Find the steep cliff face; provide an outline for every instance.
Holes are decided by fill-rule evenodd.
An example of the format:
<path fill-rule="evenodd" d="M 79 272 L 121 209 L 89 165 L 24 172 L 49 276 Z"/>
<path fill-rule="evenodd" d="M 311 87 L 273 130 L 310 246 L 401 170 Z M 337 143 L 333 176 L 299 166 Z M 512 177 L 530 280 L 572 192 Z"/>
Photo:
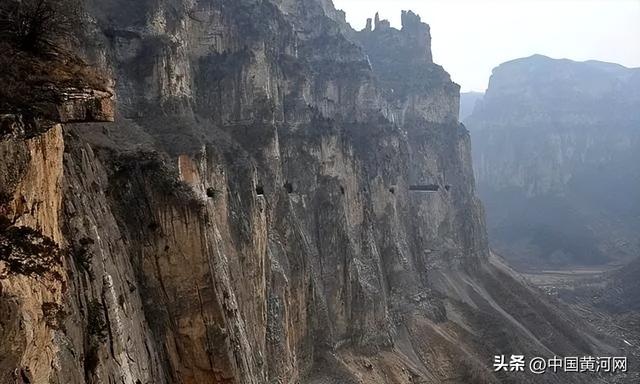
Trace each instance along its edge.
<path fill-rule="evenodd" d="M 34 276 L 23 270 L 7 270 L 2 279 L 3 340 L 11 340 L 1 359 L 8 382 L 33 374 L 37 383 L 438 383 L 442 382 L 481 383 L 514 380 L 489 369 L 494 354 L 522 352 L 534 355 L 583 354 L 609 350 L 587 327 L 574 327 L 573 316 L 526 285 L 489 253 L 481 208 L 475 196 L 468 133 L 457 121 L 459 89 L 431 59 L 429 29 L 415 14 L 405 12 L 401 31 L 378 19 L 375 28 L 352 32 L 329 1 L 304 0 L 276 1 L 129 2 L 112 0 L 88 3 L 91 22 L 84 55 L 116 78 L 118 108 L 115 123 L 64 125 L 38 136 L 51 160 L 33 172 L 48 177 L 34 180 L 14 165 L 5 167 L 19 182 L 3 205 L 3 215 L 10 217 L 24 190 L 46 195 L 35 219 L 25 211 L 5 229 L 35 228 L 56 249 L 64 251 L 57 262 Z M 522 376 L 517 382 L 584 382 L 584 377 Z M 30 290 L 48 273 L 54 275 L 47 296 Z M 6 157 L 20 158 L 7 143 Z M 43 304 L 56 303 L 53 315 Z M 25 324 L 39 331 L 24 331 Z"/>
<path fill-rule="evenodd" d="M 640 71 L 602 62 L 575 62 L 534 56 L 503 64 L 494 70 L 486 96 L 466 121 L 474 140 L 474 160 L 480 193 L 487 205 L 489 229 L 497 249 L 512 260 L 518 260 L 523 266 L 600 264 L 612 261 L 624 261 L 638 254 L 639 246 L 636 234 L 640 228 L 638 198 L 640 175 L 638 164 L 639 133 Z"/>
<path fill-rule="evenodd" d="M 0 117 L 0 159 L 0 255 L 0 340 L 0 382 L 48 382 L 59 368 L 56 356 L 64 347 L 56 338 L 56 331 L 60 330 L 67 310 L 65 296 L 69 294 L 64 265 L 66 240 L 62 232 L 63 171 L 65 143 L 62 122 L 88 120 L 113 121 L 114 106 L 110 93 L 96 89 L 78 88 L 87 84 L 74 80 L 75 84 L 57 83 L 55 79 L 49 79 L 45 88 L 20 81 L 20 87 L 24 94 L 17 94 L 10 100 L 2 98 L 3 113 Z M 14 57 L 14 62 L 20 65 L 32 60 L 34 66 L 47 66 L 52 72 L 61 65 L 60 61 Z M 6 80 L 9 76 L 21 77 L 15 68 L 6 68 L 2 76 L 4 85 L 14 90 Z"/>

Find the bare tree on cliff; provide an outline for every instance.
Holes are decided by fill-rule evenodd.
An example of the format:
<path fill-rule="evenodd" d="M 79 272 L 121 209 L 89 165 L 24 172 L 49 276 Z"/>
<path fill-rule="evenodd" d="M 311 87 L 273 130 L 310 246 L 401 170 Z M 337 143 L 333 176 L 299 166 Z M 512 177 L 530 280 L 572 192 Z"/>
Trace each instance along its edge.
<path fill-rule="evenodd" d="M 65 44 L 79 25 L 80 17 L 80 0 L 0 0 L 0 40 L 10 43 L 19 49 L 36 53 L 45 53 Z"/>

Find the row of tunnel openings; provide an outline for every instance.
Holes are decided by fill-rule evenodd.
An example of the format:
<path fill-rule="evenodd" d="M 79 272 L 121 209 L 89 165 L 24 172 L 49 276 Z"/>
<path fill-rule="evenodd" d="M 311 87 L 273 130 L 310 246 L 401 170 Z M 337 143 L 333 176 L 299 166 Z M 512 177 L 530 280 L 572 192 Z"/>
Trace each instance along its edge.
<path fill-rule="evenodd" d="M 418 192 L 438 192 L 440 189 L 440 185 L 436 184 L 425 184 L 423 185 L 412 185 L 409 187 L 409 191 Z M 288 194 L 294 194 L 294 186 L 289 182 L 284 183 L 284 188 Z M 257 196 L 264 196 L 264 187 L 261 185 L 257 185 L 255 190 Z M 396 191 L 396 187 L 392 187 L 388 190 L 394 195 Z M 340 191 L 343 196 L 345 194 L 345 190 L 343 186 L 340 186 Z M 451 187 L 450 185 L 445 185 L 444 188 L 446 191 L 450 191 Z"/>

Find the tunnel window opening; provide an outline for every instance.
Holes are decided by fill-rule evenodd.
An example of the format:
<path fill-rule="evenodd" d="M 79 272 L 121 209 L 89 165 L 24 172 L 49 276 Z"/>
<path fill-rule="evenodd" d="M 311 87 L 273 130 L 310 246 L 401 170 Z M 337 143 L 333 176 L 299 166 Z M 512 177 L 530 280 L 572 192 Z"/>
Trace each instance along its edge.
<path fill-rule="evenodd" d="M 256 194 L 259 196 L 264 196 L 264 190 L 263 186 L 259 185 L 257 185 L 255 191 L 256 189 Z"/>
<path fill-rule="evenodd" d="M 345 194 L 345 190 L 343 186 L 340 186 L 340 191 L 343 196 Z"/>
<path fill-rule="evenodd" d="M 439 185 L 433 184 L 430 184 L 426 185 L 414 185 L 410 186 L 409 190 L 411 191 L 426 192 L 435 192 L 439 191 Z"/>
<path fill-rule="evenodd" d="M 219 195 L 219 191 L 212 187 L 210 187 L 206 189 L 206 195 L 210 198 L 215 198 Z"/>
<path fill-rule="evenodd" d="M 389 191 L 391 194 L 395 194 L 395 188 L 393 187 L 392 186 L 389 190 Z"/>
<path fill-rule="evenodd" d="M 291 183 L 287 182 L 284 185 L 284 187 L 288 194 L 294 193 L 293 192 L 293 187 Z"/>

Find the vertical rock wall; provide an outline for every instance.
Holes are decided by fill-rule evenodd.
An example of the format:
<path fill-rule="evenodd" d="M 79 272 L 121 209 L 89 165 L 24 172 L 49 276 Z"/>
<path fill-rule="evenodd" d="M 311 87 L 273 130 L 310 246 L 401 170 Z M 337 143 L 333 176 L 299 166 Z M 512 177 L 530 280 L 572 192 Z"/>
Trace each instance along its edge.
<path fill-rule="evenodd" d="M 53 369 L 38 371 L 52 383 L 328 383 L 496 382 L 501 379 L 487 369 L 492 354 L 517 349 L 545 352 L 590 351 L 594 346 L 586 333 L 569 327 L 570 316 L 515 278 L 512 272 L 489 255 L 481 208 L 475 197 L 467 131 L 457 122 L 459 89 L 431 59 L 429 29 L 415 14 L 405 13 L 401 32 L 378 19 L 375 30 L 352 31 L 329 2 L 236 0 L 129 2 L 112 0 L 88 3 L 92 26 L 87 33 L 86 56 L 116 78 L 118 109 L 114 124 L 67 125 L 64 129 L 64 154 L 55 168 L 62 178 L 62 207 L 58 213 L 59 246 L 67 250 L 62 277 L 65 285 L 63 327 L 52 331 Z M 17 349 L 1 361 L 35 369 L 38 363 Z M 549 382 L 551 376 L 526 378 L 524 382 Z"/>

